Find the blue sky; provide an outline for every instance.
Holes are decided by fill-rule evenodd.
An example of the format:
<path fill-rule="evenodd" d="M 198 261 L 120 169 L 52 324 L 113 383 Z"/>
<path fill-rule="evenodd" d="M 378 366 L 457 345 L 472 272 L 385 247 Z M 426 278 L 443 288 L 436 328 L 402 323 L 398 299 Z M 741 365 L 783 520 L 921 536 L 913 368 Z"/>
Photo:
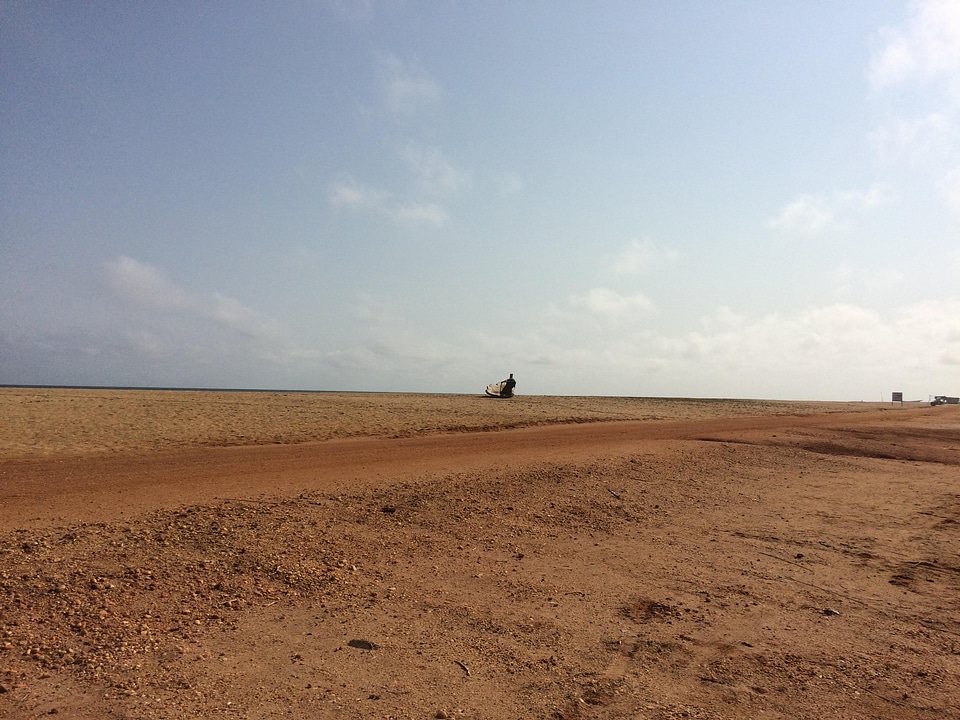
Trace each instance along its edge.
<path fill-rule="evenodd" d="M 0 16 L 0 383 L 473 393 L 513 372 L 519 394 L 670 396 L 867 400 L 960 393 L 960 2 L 849 1 L 611 2 L 331 2 L 3 2 Z"/>

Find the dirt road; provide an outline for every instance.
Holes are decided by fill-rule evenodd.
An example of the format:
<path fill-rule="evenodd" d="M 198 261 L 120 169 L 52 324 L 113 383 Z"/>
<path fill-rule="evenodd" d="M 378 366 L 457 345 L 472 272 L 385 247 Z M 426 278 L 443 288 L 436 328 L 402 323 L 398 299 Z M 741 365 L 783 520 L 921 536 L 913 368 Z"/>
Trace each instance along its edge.
<path fill-rule="evenodd" d="M 582 461 L 588 458 L 620 455 L 636 450 L 639 443 L 668 440 L 735 439 L 751 434 L 762 438 L 786 429 L 817 428 L 847 424 L 876 425 L 897 421 L 897 415 L 885 411 L 796 416 L 764 416 L 682 421 L 630 421 L 521 428 L 498 432 L 460 433 L 402 438 L 362 438 L 284 445 L 217 447 L 121 455 L 85 454 L 0 461 L 0 528 L 24 527 L 55 522 L 97 522 L 134 517 L 145 510 L 211 502 L 224 498 L 255 499 L 266 494 L 306 492 L 340 493 L 460 472 L 512 468 L 550 461 Z"/>
<path fill-rule="evenodd" d="M 550 425 L 486 432 L 332 439 L 306 443 L 0 458 L 0 717 L 315 718 L 949 718 L 960 714 L 960 412 L 946 408 L 848 413 L 770 414 Z"/>

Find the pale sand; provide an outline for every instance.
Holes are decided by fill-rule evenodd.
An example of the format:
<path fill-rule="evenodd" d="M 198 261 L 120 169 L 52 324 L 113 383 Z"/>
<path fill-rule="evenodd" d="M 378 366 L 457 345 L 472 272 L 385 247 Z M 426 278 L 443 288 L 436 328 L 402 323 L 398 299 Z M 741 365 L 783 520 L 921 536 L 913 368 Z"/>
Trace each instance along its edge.
<path fill-rule="evenodd" d="M 120 390 L 25 388 L 0 388 L 0 458 L 155 450 L 196 447 L 302 443 L 352 437 L 402 437 L 452 432 L 484 431 L 555 424 L 623 420 L 663 421 L 763 415 L 783 415 L 860 411 L 893 406 L 874 403 L 848 403 L 607 397 L 519 396 L 509 399 L 493 399 L 483 395 L 350 393 Z"/>

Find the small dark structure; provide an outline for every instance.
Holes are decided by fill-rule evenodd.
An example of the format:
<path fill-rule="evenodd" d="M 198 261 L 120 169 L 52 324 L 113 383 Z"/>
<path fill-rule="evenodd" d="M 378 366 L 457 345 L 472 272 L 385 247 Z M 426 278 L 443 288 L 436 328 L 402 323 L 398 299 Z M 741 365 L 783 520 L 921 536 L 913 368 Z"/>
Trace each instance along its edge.
<path fill-rule="evenodd" d="M 946 404 L 960 404 L 960 397 L 955 397 L 938 395 L 930 402 L 931 406 L 936 406 Z"/>

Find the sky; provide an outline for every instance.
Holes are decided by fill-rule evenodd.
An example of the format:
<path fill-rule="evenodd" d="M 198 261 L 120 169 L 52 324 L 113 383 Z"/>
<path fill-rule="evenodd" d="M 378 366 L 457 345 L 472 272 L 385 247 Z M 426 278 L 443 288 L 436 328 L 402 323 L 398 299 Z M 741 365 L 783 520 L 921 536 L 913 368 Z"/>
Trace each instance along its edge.
<path fill-rule="evenodd" d="M 341 0 L 289 2 L 4 2 L 0 3 L 0 384 L 474 393 L 514 372 L 518 394 L 890 401 L 893 391 L 909 400 L 960 394 L 960 0 L 732 1 Z"/>

